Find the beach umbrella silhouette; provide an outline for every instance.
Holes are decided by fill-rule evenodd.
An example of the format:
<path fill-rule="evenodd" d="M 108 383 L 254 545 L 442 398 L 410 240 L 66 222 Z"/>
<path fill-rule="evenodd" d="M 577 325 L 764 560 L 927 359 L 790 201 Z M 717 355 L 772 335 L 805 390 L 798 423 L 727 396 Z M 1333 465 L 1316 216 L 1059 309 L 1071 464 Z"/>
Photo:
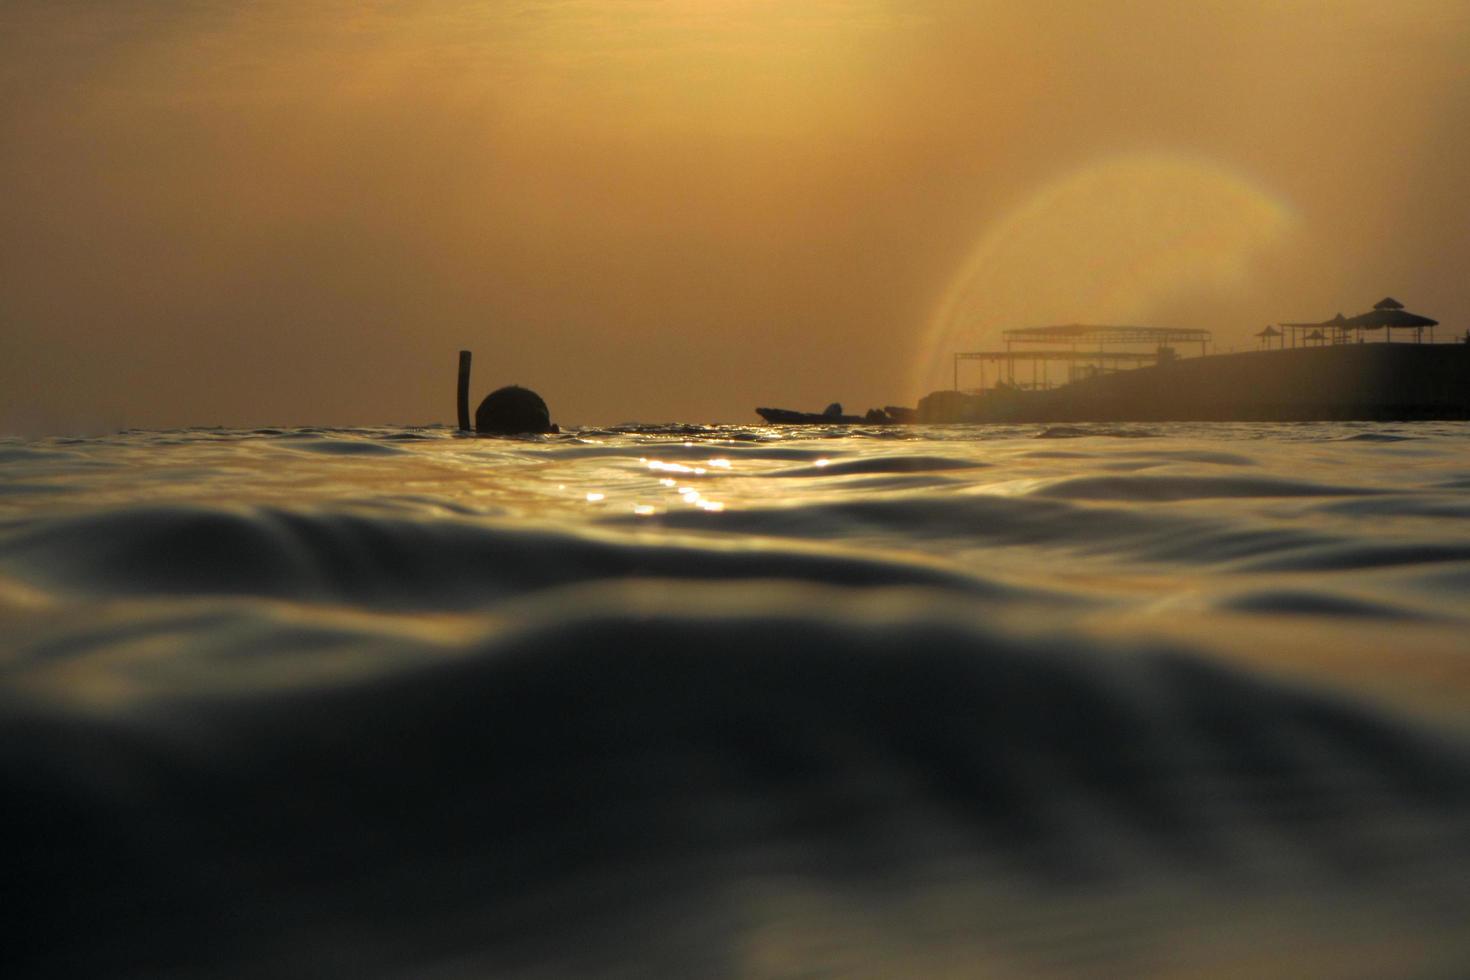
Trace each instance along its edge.
<path fill-rule="evenodd" d="M 1379 302 L 1372 311 L 1349 318 L 1344 321 L 1344 326 L 1349 329 L 1366 330 L 1385 330 L 1385 337 L 1391 340 L 1391 330 L 1396 329 L 1414 329 L 1416 333 L 1416 341 L 1422 339 L 1422 328 L 1439 325 L 1436 320 L 1409 312 L 1390 297 Z"/>
<path fill-rule="evenodd" d="M 1263 347 L 1269 348 L 1272 339 L 1281 337 L 1283 332 L 1268 324 L 1263 330 L 1256 333 L 1255 336 L 1260 339 Z"/>

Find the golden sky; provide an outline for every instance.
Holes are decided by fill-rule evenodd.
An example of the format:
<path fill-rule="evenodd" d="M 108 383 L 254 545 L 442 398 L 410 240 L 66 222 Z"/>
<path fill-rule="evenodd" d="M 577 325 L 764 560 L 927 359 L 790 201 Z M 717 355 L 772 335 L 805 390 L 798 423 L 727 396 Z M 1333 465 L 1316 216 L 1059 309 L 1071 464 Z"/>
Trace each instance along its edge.
<path fill-rule="evenodd" d="M 528 0 L 312 3 L 307 0 L 8 0 L 0 9 L 0 432 L 98 431 L 124 426 L 452 422 L 456 350 L 475 350 L 475 396 L 510 381 L 537 388 L 561 422 L 755 421 L 752 407 L 907 404 L 946 382 L 950 351 L 983 347 L 1003 328 L 1079 320 L 1211 328 L 1222 346 L 1245 342 L 1266 323 L 1358 313 L 1386 294 L 1442 321 L 1441 340 L 1470 326 L 1470 6 L 1466 0 L 1130 0 Z"/>

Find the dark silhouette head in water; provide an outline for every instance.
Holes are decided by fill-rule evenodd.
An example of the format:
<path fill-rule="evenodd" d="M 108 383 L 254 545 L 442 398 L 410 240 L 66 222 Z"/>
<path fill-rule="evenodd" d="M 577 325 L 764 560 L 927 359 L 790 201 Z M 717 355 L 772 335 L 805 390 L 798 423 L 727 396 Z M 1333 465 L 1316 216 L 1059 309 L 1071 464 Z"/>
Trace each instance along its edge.
<path fill-rule="evenodd" d="M 475 412 L 475 429 L 478 434 L 538 434 L 559 432 L 559 428 L 550 421 L 548 409 L 543 399 L 533 391 L 516 385 L 498 388 L 484 398 Z"/>

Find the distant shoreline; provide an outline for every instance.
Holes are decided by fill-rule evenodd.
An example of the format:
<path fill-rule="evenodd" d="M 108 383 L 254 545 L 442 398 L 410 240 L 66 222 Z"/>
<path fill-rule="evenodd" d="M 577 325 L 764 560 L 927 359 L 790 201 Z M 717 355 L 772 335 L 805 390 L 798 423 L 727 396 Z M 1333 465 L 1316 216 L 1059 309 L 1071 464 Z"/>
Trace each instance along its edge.
<path fill-rule="evenodd" d="M 1265 422 L 1459 420 L 1470 419 L 1470 344 L 1377 343 L 1261 351 L 1200 357 L 1089 378 L 1053 389 L 1034 391 L 1000 387 L 977 393 L 947 390 L 933 392 L 919 401 L 918 420 L 925 423 L 1012 422 L 1261 421 Z"/>

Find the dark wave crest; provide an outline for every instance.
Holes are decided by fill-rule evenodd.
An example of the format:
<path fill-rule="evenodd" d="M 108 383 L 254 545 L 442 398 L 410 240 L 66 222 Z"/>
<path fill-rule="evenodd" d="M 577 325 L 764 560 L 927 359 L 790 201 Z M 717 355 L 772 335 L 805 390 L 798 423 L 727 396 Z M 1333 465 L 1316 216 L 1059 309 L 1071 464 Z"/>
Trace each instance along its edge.
<path fill-rule="evenodd" d="M 516 628 L 485 641 L 352 681 L 308 683 L 286 693 L 147 696 L 126 711 L 10 706 L 0 748 L 10 807 L 6 840 L 25 840 L 6 874 L 7 907 L 23 916 L 8 953 L 26 975 L 151 971 L 212 976 L 327 973 L 388 976 L 459 966 L 458 972 L 547 967 L 730 973 L 749 922 L 729 913 L 739 888 L 871 894 L 873 902 L 951 893 L 932 869 L 970 869 L 976 889 L 1010 881 L 1011 906 L 997 919 L 983 905 L 946 907 L 935 943 L 974 943 L 975 966 L 1004 966 L 1005 932 L 1020 924 L 1062 944 L 1099 928 L 1160 945 L 1178 941 L 1120 910 L 1085 928 L 1050 921 L 1048 902 L 1097 901 L 1115 887 L 1227 888 L 1246 903 L 1285 885 L 1431 911 L 1470 910 L 1470 889 L 1458 871 L 1470 857 L 1470 758 L 1464 749 L 1354 706 L 1251 679 L 1177 652 L 1117 652 L 1072 639 L 1024 640 L 938 617 L 897 593 L 879 605 L 831 590 L 752 593 L 735 613 L 725 593 L 632 587 L 551 597 L 520 609 Z"/>
<path fill-rule="evenodd" d="M 173 507 L 134 508 L 29 522 L 0 544 L 0 568 L 29 584 L 67 594 L 97 597 L 235 595 L 354 604 L 397 609 L 471 608 L 525 592 L 603 579 L 654 578 L 731 581 L 773 579 L 851 586 L 927 586 L 981 596 L 1021 597 L 1021 592 L 936 563 L 861 556 L 830 549 L 804 547 L 750 549 L 709 542 L 648 541 L 482 521 L 414 520 L 345 513 L 312 513 L 267 508 L 247 509 Z"/>

